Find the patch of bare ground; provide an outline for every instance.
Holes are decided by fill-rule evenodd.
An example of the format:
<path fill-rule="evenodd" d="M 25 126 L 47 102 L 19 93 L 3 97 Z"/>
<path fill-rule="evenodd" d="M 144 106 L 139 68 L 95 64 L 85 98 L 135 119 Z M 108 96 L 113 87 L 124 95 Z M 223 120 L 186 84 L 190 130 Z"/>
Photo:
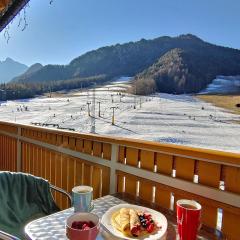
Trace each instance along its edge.
<path fill-rule="evenodd" d="M 211 103 L 216 106 L 219 107 L 229 110 L 229 111 L 240 115 L 240 94 L 236 95 L 198 95 L 196 96 L 197 98 L 207 102 Z"/>

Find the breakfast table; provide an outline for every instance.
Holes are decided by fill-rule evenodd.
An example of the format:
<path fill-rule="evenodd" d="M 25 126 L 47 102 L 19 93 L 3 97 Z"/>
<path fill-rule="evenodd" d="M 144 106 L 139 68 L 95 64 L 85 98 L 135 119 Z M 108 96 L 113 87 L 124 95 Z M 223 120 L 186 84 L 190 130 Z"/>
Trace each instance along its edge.
<path fill-rule="evenodd" d="M 66 235 L 65 226 L 66 219 L 75 212 L 72 207 L 67 209 L 51 215 L 40 218 L 31 222 L 26 225 L 25 230 L 26 238 L 30 240 L 63 240 L 67 239 Z M 168 226 L 166 238 L 168 240 L 175 240 L 179 239 L 177 232 L 176 215 L 173 211 L 165 209 L 155 204 L 150 204 L 146 202 L 141 199 L 133 197 L 128 194 L 124 193 L 117 193 L 112 195 L 108 195 L 94 200 L 94 208 L 91 212 L 97 215 L 101 218 L 106 211 L 110 208 L 119 204 L 126 203 L 138 205 L 151 208 L 156 210 L 164 214 L 168 221 Z M 208 227 L 203 225 L 200 230 L 198 235 L 198 239 L 204 240 L 211 239 L 226 239 L 223 234 L 219 231 Z M 113 237 L 102 225 L 101 230 L 96 240 L 116 240 L 120 238 Z"/>

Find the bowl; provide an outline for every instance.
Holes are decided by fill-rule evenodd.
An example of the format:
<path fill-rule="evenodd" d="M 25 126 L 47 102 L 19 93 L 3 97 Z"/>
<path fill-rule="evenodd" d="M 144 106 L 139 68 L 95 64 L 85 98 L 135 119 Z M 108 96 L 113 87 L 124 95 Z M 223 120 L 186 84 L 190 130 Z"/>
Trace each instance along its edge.
<path fill-rule="evenodd" d="M 86 212 L 84 213 L 76 213 L 67 218 L 66 223 L 66 233 L 67 237 L 71 240 L 77 240 L 81 239 L 84 240 L 94 240 L 96 239 L 100 229 L 100 221 L 98 216 L 92 213 L 88 213 Z M 72 228 L 72 224 L 73 222 L 77 222 L 79 221 L 87 221 L 87 222 L 91 221 L 93 222 L 95 226 L 86 230 L 84 230 Z"/>

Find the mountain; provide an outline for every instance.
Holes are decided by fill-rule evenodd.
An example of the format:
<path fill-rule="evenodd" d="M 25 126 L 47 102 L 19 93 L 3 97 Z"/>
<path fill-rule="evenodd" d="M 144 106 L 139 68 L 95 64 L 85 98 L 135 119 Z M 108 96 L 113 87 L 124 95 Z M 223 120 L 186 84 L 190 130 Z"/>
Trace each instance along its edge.
<path fill-rule="evenodd" d="M 10 58 L 6 58 L 6 60 L 4 61 L 0 61 L 0 83 L 9 82 L 12 78 L 17 76 L 21 74 L 27 70 L 28 68 L 29 67 L 21 63 L 15 61 Z"/>
<path fill-rule="evenodd" d="M 34 63 L 36 64 L 31 65 L 24 73 L 19 76 L 15 77 L 11 80 L 12 82 L 25 81 L 25 79 L 31 77 L 31 75 L 38 71 L 42 68 L 43 68 L 43 65 L 39 63 Z"/>
<path fill-rule="evenodd" d="M 81 78 L 96 77 L 101 75 L 110 78 L 121 76 L 135 76 L 135 83 L 142 86 L 151 84 L 149 91 L 152 90 L 181 93 L 186 92 L 197 92 L 202 89 L 214 79 L 216 75 L 240 75 L 240 50 L 223 47 L 208 43 L 193 35 L 188 34 L 175 37 L 164 36 L 151 40 L 147 40 L 143 39 L 139 41 L 99 48 L 99 49 L 88 52 L 73 60 L 67 65 L 49 65 L 45 66 L 24 78 L 20 78 L 19 81 L 28 82 L 41 82 L 69 80 Z M 136 87 L 137 90 L 141 88 Z"/>
<path fill-rule="evenodd" d="M 143 94 L 145 90 L 144 91 L 143 85 L 145 88 L 150 85 L 156 89 L 162 92 L 173 93 L 185 93 L 198 92 L 207 86 L 215 77 L 219 71 L 228 72 L 231 67 L 220 65 L 220 61 L 215 59 L 214 55 L 209 54 L 208 52 L 204 52 L 197 50 L 185 50 L 176 48 L 169 51 L 158 59 L 155 63 L 135 77 L 135 83 L 139 94 Z M 234 69 L 231 71 L 234 72 Z"/>
<path fill-rule="evenodd" d="M 191 49 L 177 48 L 171 50 L 162 56 L 153 64 L 135 77 L 135 83 L 139 94 L 144 93 L 143 82 L 145 83 L 144 87 L 149 86 L 162 92 L 173 93 L 188 93 L 199 92 L 215 79 L 219 72 L 224 73 L 223 75 L 227 75 L 231 73 L 231 75 L 237 75 L 240 71 L 240 51 L 232 49 L 220 47 L 212 45 L 207 46 L 197 47 Z"/>

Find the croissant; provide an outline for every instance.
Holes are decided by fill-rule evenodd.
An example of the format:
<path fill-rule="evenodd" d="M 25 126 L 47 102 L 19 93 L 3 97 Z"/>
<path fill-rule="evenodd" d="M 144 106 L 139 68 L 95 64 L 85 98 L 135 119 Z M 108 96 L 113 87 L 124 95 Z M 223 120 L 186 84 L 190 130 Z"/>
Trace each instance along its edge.
<path fill-rule="evenodd" d="M 128 230 L 126 229 L 129 228 L 130 224 L 130 222 L 129 209 L 125 208 L 121 208 L 120 211 L 120 220 L 119 218 L 120 222 L 121 230 L 124 231 Z"/>

